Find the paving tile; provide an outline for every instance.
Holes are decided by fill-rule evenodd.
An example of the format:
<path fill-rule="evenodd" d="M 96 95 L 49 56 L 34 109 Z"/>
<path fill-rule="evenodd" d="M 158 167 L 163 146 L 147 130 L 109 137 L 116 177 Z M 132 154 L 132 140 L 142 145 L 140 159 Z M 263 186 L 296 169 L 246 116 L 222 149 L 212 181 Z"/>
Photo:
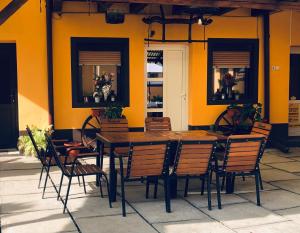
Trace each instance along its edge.
<path fill-rule="evenodd" d="M 62 209 L 58 210 L 36 211 L 32 212 L 14 213 L 15 214 L 2 215 L 1 219 L 2 231 L 4 233 L 28 233 L 32 232 L 37 233 L 58 233 L 68 231 L 76 231 L 76 228 L 71 219 L 67 214 L 62 214 Z"/>
<path fill-rule="evenodd" d="M 237 177 L 235 181 L 235 191 L 236 193 L 240 193 L 255 192 L 255 179 L 252 177 L 247 176 L 245 177 L 245 181 L 241 178 L 243 177 Z M 277 189 L 277 188 L 265 182 L 263 182 L 264 191 L 265 190 L 272 190 Z"/>
<path fill-rule="evenodd" d="M 108 197 L 106 195 L 104 198 L 98 197 L 94 197 L 84 196 L 80 198 L 70 198 L 68 202 L 68 208 L 69 210 L 76 219 L 78 218 L 87 217 L 104 216 L 109 215 L 120 215 L 122 212 L 121 205 L 121 201 L 119 200 L 116 202 L 112 203 L 113 208 L 109 207 Z M 127 205 L 126 208 L 127 213 L 133 213 L 134 211 L 131 207 Z"/>
<path fill-rule="evenodd" d="M 193 220 L 191 221 L 185 221 L 173 222 L 163 223 L 153 224 L 154 227 L 161 233 L 231 233 L 235 232 L 231 230 L 227 227 L 218 222 L 211 220 Z"/>
<path fill-rule="evenodd" d="M 291 172 L 300 172 L 300 161 L 296 162 L 291 162 L 281 163 L 277 163 L 271 164 L 272 167 L 286 171 Z"/>
<path fill-rule="evenodd" d="M 40 163 L 38 159 L 34 157 L 26 157 L 19 155 L 20 156 L 12 155 L 5 155 L 1 156 L 0 157 L 0 170 L 14 170 L 19 169 L 17 170 L 24 169 L 36 169 L 41 167 Z"/>
<path fill-rule="evenodd" d="M 292 208 L 283 210 L 274 211 L 278 214 L 286 218 L 286 219 L 293 220 L 293 222 L 298 223 L 296 224 L 300 224 L 300 207 L 294 207 L 296 208 Z"/>
<path fill-rule="evenodd" d="M 242 204 L 237 204 L 224 206 L 221 210 L 210 211 L 203 207 L 202 210 L 214 219 L 221 222 L 227 226 L 231 228 L 238 228 L 264 224 L 283 221 L 286 219 L 265 209 L 254 204 L 250 203 L 240 203 Z"/>
<path fill-rule="evenodd" d="M 287 172 L 276 169 L 270 169 L 272 170 L 267 169 L 269 170 L 261 170 L 261 174 L 263 181 L 269 182 L 272 181 L 289 180 L 291 180 L 300 179 L 300 176 Z"/>
<path fill-rule="evenodd" d="M 185 201 L 180 199 L 175 199 L 171 201 L 171 213 L 166 213 L 165 208 L 165 202 L 163 201 L 150 202 L 140 203 L 132 203 L 132 206 L 146 219 L 151 223 L 165 222 L 172 221 L 202 219 L 207 218 L 205 214 L 204 214 L 200 211 L 189 204 Z"/>
<path fill-rule="evenodd" d="M 294 207 L 296 206 L 300 206 L 300 195 L 292 193 L 287 191 L 281 190 L 272 190 L 274 191 L 269 191 L 261 192 L 261 202 L 262 206 L 270 210 L 276 210 Z M 246 194 L 239 194 L 243 197 L 255 203 L 256 203 L 256 194 L 254 193 L 248 193 Z"/>
<path fill-rule="evenodd" d="M 2 200 L 1 211 L 2 214 L 15 213 L 19 212 L 32 211 L 45 210 L 58 209 L 62 208 L 62 203 L 54 198 L 42 199 L 42 197 L 40 193 L 39 194 L 21 195 L 12 195 L 2 196 L 1 199 Z"/>
<path fill-rule="evenodd" d="M 29 180 L 37 180 L 39 179 L 40 169 L 28 169 L 24 170 L 15 170 L 1 171 L 0 169 L 0 181 L 10 181 Z"/>
<path fill-rule="evenodd" d="M 234 229 L 239 233 L 283 233 L 281 232 L 288 233 L 295 233 L 300 232 L 299 225 L 296 224 L 290 221 L 285 221 L 287 222 L 282 222 L 278 223 L 268 224 L 260 226 L 248 227 L 250 228 Z"/>
<path fill-rule="evenodd" d="M 289 158 L 283 157 L 276 154 L 265 154 L 262 158 L 261 162 L 264 164 L 277 163 L 282 163 L 295 161 Z"/>
<path fill-rule="evenodd" d="M 189 194 L 189 196 L 185 198 L 187 200 L 195 206 L 199 208 L 206 207 L 208 207 L 207 199 L 207 195 L 205 193 L 202 197 L 200 194 Z M 228 194 L 222 193 L 221 196 L 222 205 L 233 204 L 247 202 L 249 201 L 245 199 L 238 196 L 234 194 Z M 212 193 L 212 206 L 217 206 L 217 197 L 216 193 Z"/>
<path fill-rule="evenodd" d="M 300 194 L 300 180 L 290 180 L 286 181 L 279 181 L 271 182 L 272 185 L 273 183 L 273 185 L 282 189 L 283 189 Z"/>
<path fill-rule="evenodd" d="M 272 167 L 265 164 L 262 164 L 261 162 L 260 166 L 260 170 L 274 169 Z"/>
<path fill-rule="evenodd" d="M 82 231 L 82 232 L 89 233 L 122 233 L 126 232 L 131 233 L 158 233 L 147 223 L 137 214 L 128 214 L 125 218 L 119 215 L 115 216 L 95 217 L 85 218 L 81 218 L 76 221 Z"/>
<path fill-rule="evenodd" d="M 0 191 L 0 196 L 3 195 L 11 195 L 28 194 L 39 193 L 42 191 L 36 187 L 38 184 L 36 180 L 29 180 L 27 181 L 23 180 L 21 181 L 4 181 L 0 182 L 1 192 Z"/>

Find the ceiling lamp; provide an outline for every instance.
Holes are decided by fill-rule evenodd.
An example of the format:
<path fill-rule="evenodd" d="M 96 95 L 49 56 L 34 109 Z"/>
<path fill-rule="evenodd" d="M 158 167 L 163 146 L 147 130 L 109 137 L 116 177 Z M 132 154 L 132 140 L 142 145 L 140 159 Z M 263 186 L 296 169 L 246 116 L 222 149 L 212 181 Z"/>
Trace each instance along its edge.
<path fill-rule="evenodd" d="M 201 25 L 206 26 L 212 23 L 214 21 L 210 18 L 205 18 L 202 16 L 200 16 L 198 20 L 198 24 Z"/>

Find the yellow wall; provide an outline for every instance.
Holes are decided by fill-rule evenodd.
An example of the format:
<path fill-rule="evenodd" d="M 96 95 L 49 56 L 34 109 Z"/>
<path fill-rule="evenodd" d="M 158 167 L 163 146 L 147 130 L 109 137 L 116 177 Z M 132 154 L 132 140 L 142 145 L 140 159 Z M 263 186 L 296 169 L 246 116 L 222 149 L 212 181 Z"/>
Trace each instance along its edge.
<path fill-rule="evenodd" d="M 103 15 L 85 15 L 74 14 L 54 17 L 54 22 L 53 26 L 54 34 L 54 57 L 55 117 L 55 124 L 57 129 L 74 128 L 80 128 L 83 121 L 89 113 L 90 109 L 72 109 L 71 105 L 71 71 L 70 48 L 70 37 L 129 37 L 130 41 L 130 107 L 125 109 L 125 113 L 129 121 L 130 127 L 142 127 L 144 123 L 144 43 L 143 39 L 146 37 L 147 27 L 142 22 L 140 16 L 127 15 L 124 24 L 118 25 L 110 25 L 105 23 Z M 189 65 L 189 125 L 207 125 L 212 124 L 218 115 L 224 110 L 226 106 L 207 106 L 206 101 L 207 91 L 207 45 L 205 50 L 203 43 L 194 43 L 189 45 L 189 56 L 190 60 Z M 233 38 L 261 38 L 261 21 L 255 18 L 247 17 L 240 18 L 232 17 L 215 17 L 213 24 L 206 28 L 206 37 Z M 172 39 L 187 39 L 187 26 L 167 25 L 167 38 Z M 203 39 L 203 27 L 194 24 L 193 31 L 193 39 Z M 263 84 L 262 69 L 260 69 L 259 78 L 259 102 L 263 101 Z M 160 38 L 161 26 L 155 24 L 153 28 L 156 32 L 155 38 Z M 263 68 L 262 55 L 262 43 L 260 49 L 260 68 Z"/>
<path fill-rule="evenodd" d="M 35 0 L 30 0 L 23 6 L 0 27 L 0 43 L 7 42 L 16 43 L 17 49 L 17 61 L 18 83 L 18 94 L 19 116 L 19 126 L 20 130 L 24 130 L 26 124 L 33 124 L 41 127 L 48 124 L 48 110 L 47 77 L 46 54 L 46 41 L 45 18 L 45 11 L 40 12 L 40 8 L 39 1 Z M 0 1 L 0 10 L 6 5 L 8 1 Z"/>
<path fill-rule="evenodd" d="M 130 107 L 124 110 L 131 127 L 143 127 L 144 119 L 144 39 L 147 33 L 147 26 L 142 23 L 141 16 L 126 15 L 125 24 L 117 25 L 106 24 L 103 15 L 72 14 L 65 14 L 60 17 L 54 13 L 53 19 L 54 85 L 55 123 L 57 129 L 81 128 L 82 123 L 89 113 L 90 109 L 73 109 L 71 102 L 71 80 L 70 37 L 126 37 L 130 39 Z M 19 106 L 20 131 L 27 124 L 44 125 L 48 123 L 46 48 L 45 9 L 40 14 L 39 1 L 29 0 L 22 8 L 0 27 L 0 42 L 17 42 Z M 288 105 L 289 65 L 289 44 L 300 45 L 299 26 L 296 22 L 300 19 L 299 13 L 293 12 L 292 18 L 294 23 L 290 26 L 290 12 L 282 12 L 271 15 L 271 64 L 281 68 L 277 71 L 271 71 L 270 83 L 271 87 L 271 123 L 287 123 Z M 226 106 L 210 106 L 206 105 L 207 91 L 207 50 L 202 43 L 189 44 L 189 125 L 209 125 L 213 123 L 217 116 Z M 260 38 L 259 59 L 259 102 L 263 102 L 263 55 L 262 20 L 250 17 L 214 17 L 214 22 L 206 29 L 206 38 Z M 187 39 L 187 26 L 167 25 L 167 38 L 174 39 Z M 203 27 L 193 25 L 193 39 L 203 39 L 204 34 Z M 160 38 L 161 25 L 153 25 L 156 32 L 156 38 Z M 4 7 L 1 1 L 0 8 Z"/>

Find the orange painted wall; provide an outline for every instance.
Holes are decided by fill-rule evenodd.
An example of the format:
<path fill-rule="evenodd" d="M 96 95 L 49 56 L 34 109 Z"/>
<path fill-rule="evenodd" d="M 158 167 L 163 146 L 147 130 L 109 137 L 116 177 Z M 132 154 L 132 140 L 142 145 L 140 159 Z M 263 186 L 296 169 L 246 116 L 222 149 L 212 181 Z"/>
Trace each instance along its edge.
<path fill-rule="evenodd" d="M 40 8 L 39 1 L 35 0 L 30 0 L 24 5 L 0 27 L 0 43 L 9 42 L 16 43 L 17 49 L 17 61 L 18 83 L 18 94 L 19 116 L 19 126 L 20 130 L 25 130 L 26 124 L 33 124 L 42 127 L 48 125 L 48 106 L 46 53 L 46 38 L 45 15 L 45 9 L 40 13 Z M 7 5 L 7 1 L 0 1 L 0 9 Z"/>

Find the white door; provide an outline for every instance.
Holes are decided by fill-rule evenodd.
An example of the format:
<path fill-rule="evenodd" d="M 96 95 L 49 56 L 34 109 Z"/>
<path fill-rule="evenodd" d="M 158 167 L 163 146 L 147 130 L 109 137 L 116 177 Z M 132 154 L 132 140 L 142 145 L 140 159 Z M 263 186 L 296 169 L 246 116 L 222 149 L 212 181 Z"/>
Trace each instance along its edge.
<path fill-rule="evenodd" d="M 188 124 L 187 91 L 187 63 L 188 65 L 187 47 L 178 45 L 163 45 L 159 46 L 154 46 L 146 47 L 146 105 L 145 103 L 147 116 L 163 116 L 170 117 L 173 131 L 188 130 Z"/>

